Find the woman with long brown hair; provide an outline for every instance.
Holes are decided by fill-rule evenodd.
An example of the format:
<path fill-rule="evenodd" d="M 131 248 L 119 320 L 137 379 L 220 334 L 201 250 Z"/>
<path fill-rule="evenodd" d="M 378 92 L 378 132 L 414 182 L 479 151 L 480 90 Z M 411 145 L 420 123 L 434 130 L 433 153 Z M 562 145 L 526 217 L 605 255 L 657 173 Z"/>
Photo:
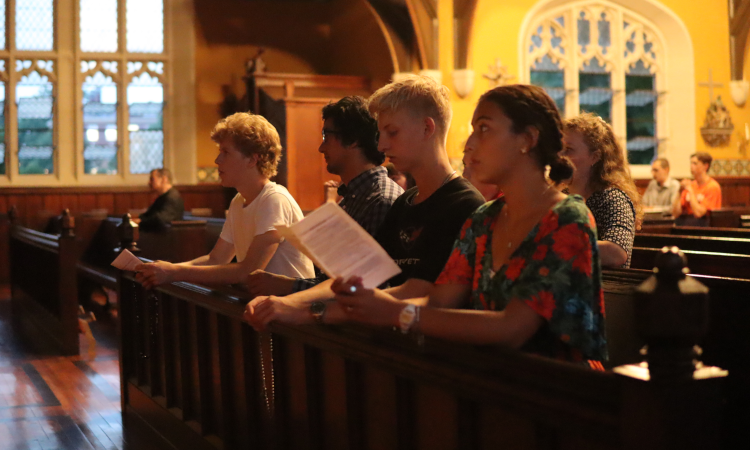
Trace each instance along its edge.
<path fill-rule="evenodd" d="M 640 225 L 643 214 L 639 195 L 630 174 L 629 166 L 622 148 L 615 136 L 611 126 L 600 117 L 590 113 L 585 113 L 565 121 L 563 142 L 565 146 L 565 153 L 576 167 L 575 173 L 568 185 L 569 193 L 580 195 L 586 199 L 586 204 L 593 214 L 596 221 L 601 264 L 606 267 L 629 268 L 635 231 Z"/>

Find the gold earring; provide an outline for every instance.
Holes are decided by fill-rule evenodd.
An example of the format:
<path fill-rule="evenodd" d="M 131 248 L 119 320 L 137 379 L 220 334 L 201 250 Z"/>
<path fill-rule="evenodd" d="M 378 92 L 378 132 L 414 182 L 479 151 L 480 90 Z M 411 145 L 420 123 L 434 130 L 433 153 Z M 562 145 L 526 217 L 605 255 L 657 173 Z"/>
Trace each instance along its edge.
<path fill-rule="evenodd" d="M 526 154 L 528 150 L 526 148 L 522 148 L 524 149 L 521 149 L 521 153 L 524 154 Z"/>

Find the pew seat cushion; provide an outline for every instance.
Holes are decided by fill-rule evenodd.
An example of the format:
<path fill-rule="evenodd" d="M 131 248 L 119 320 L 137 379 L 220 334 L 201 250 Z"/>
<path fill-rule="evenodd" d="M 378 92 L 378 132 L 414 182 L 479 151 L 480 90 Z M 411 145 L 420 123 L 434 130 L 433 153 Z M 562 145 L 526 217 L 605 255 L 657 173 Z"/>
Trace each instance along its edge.
<path fill-rule="evenodd" d="M 606 361 L 606 348 L 603 295 L 594 220 L 581 197 L 576 195 L 567 197 L 552 207 L 513 252 L 506 263 L 496 271 L 493 270 L 492 241 L 493 230 L 505 202 L 502 198 L 486 204 L 478 209 L 464 226 L 447 263 L 436 284 L 462 284 L 471 286 L 471 307 L 478 310 L 503 311 L 511 300 L 520 300 L 545 319 L 544 324 L 524 346 L 525 350 L 546 356 L 576 362 L 587 360 Z"/>

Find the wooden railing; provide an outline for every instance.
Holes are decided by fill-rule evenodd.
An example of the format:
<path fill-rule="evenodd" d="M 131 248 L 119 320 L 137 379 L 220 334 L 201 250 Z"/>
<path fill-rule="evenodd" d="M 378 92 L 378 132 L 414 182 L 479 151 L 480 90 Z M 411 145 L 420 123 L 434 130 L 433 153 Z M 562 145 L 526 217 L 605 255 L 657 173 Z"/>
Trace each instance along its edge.
<path fill-rule="evenodd" d="M 44 333 L 50 339 L 57 344 L 63 354 L 70 355 L 78 354 L 79 349 L 78 332 L 78 305 L 76 277 L 76 263 L 79 252 L 75 239 L 70 230 L 59 236 L 49 235 L 19 226 L 12 226 L 9 247 L 11 266 L 11 290 L 14 321 L 23 334 Z"/>
<path fill-rule="evenodd" d="M 207 449 L 226 448 L 331 449 L 386 448 L 430 449 L 451 448 L 507 448 L 530 449 L 586 448 L 609 449 L 719 448 L 721 444 L 721 378 L 662 384 L 642 379 L 643 369 L 627 366 L 617 372 L 595 372 L 587 368 L 501 348 L 479 348 L 428 339 L 421 345 L 413 338 L 394 332 L 355 327 L 289 326 L 273 325 L 269 334 L 258 334 L 241 320 L 246 300 L 239 291 L 215 290 L 178 282 L 147 293 L 130 275 L 121 275 L 121 356 L 123 412 L 127 420 L 145 421 L 175 448 Z"/>

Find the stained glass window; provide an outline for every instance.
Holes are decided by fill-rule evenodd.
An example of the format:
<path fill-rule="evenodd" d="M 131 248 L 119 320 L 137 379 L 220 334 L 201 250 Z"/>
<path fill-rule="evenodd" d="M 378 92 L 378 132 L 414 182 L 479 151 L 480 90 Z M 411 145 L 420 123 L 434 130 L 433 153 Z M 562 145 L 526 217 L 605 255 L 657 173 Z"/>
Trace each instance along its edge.
<path fill-rule="evenodd" d="M 590 112 L 596 114 L 606 121 L 611 123 L 611 102 L 612 98 L 611 79 L 611 75 L 599 62 L 596 58 L 584 65 L 582 69 L 579 73 L 579 103 L 581 112 Z"/>
<path fill-rule="evenodd" d="M 0 18 L 3 18 L 0 21 L 0 49 L 6 49 L 6 23 L 5 19 L 6 15 L 6 0 L 0 0 Z"/>
<path fill-rule="evenodd" d="M 53 38 L 53 13 L 54 11 L 53 0 L 24 0 L 16 2 L 16 46 L 17 50 L 49 51 L 53 50 L 54 45 Z"/>
<path fill-rule="evenodd" d="M 84 173 L 89 174 L 116 174 L 118 170 L 117 113 L 117 84 L 108 76 L 101 72 L 96 72 L 86 78 L 82 88 L 83 92 L 84 164 Z M 105 69 L 116 70 L 116 63 L 106 63 Z"/>
<path fill-rule="evenodd" d="M 655 76 L 648 74 L 638 74 L 628 73 L 626 77 L 626 97 L 627 141 L 628 159 L 631 164 L 651 164 L 657 153 L 658 141 L 656 133 L 656 102 L 658 96 L 654 88 L 655 84 Z"/>
<path fill-rule="evenodd" d="M 80 46 L 82 51 L 87 52 L 116 52 L 118 49 L 118 29 L 117 0 L 80 0 Z"/>
<path fill-rule="evenodd" d="M 632 12 L 613 4 L 585 0 L 573 3 L 563 11 L 555 9 L 540 17 L 532 24 L 526 43 L 528 51 L 526 58 L 530 83 L 544 87 L 567 117 L 584 112 L 594 113 L 613 125 L 616 137 L 625 138 L 629 161 L 633 164 L 649 164 L 658 155 L 659 141 L 656 112 L 663 107 L 658 101 L 657 82 L 659 78 L 661 47 L 656 34 L 650 29 L 646 19 L 636 17 Z M 613 117 L 625 117 L 625 122 L 612 123 Z"/>
<path fill-rule="evenodd" d="M 6 151 L 5 128 L 5 101 L 6 87 L 5 83 L 0 81 L 0 175 L 4 175 L 6 172 Z"/>
<path fill-rule="evenodd" d="M 54 107 L 53 84 L 46 76 L 34 71 L 22 77 L 16 88 L 17 113 L 18 117 L 18 139 L 19 145 L 18 156 L 19 174 L 51 174 L 53 170 L 53 115 Z M 23 64 L 31 63 L 31 61 L 17 61 Z"/>
<path fill-rule="evenodd" d="M 129 112 L 129 123 L 128 127 L 130 147 L 130 173 L 137 174 L 145 174 L 156 168 L 163 167 L 164 140 L 163 131 L 163 87 L 158 78 L 145 72 L 132 80 L 128 86 L 127 93 Z M 138 67 L 138 63 L 130 63 L 132 68 Z M 154 67 L 162 63 L 148 63 Z"/>
<path fill-rule="evenodd" d="M 137 53 L 162 53 L 164 50 L 164 21 L 163 0 L 127 0 L 127 51 Z"/>

